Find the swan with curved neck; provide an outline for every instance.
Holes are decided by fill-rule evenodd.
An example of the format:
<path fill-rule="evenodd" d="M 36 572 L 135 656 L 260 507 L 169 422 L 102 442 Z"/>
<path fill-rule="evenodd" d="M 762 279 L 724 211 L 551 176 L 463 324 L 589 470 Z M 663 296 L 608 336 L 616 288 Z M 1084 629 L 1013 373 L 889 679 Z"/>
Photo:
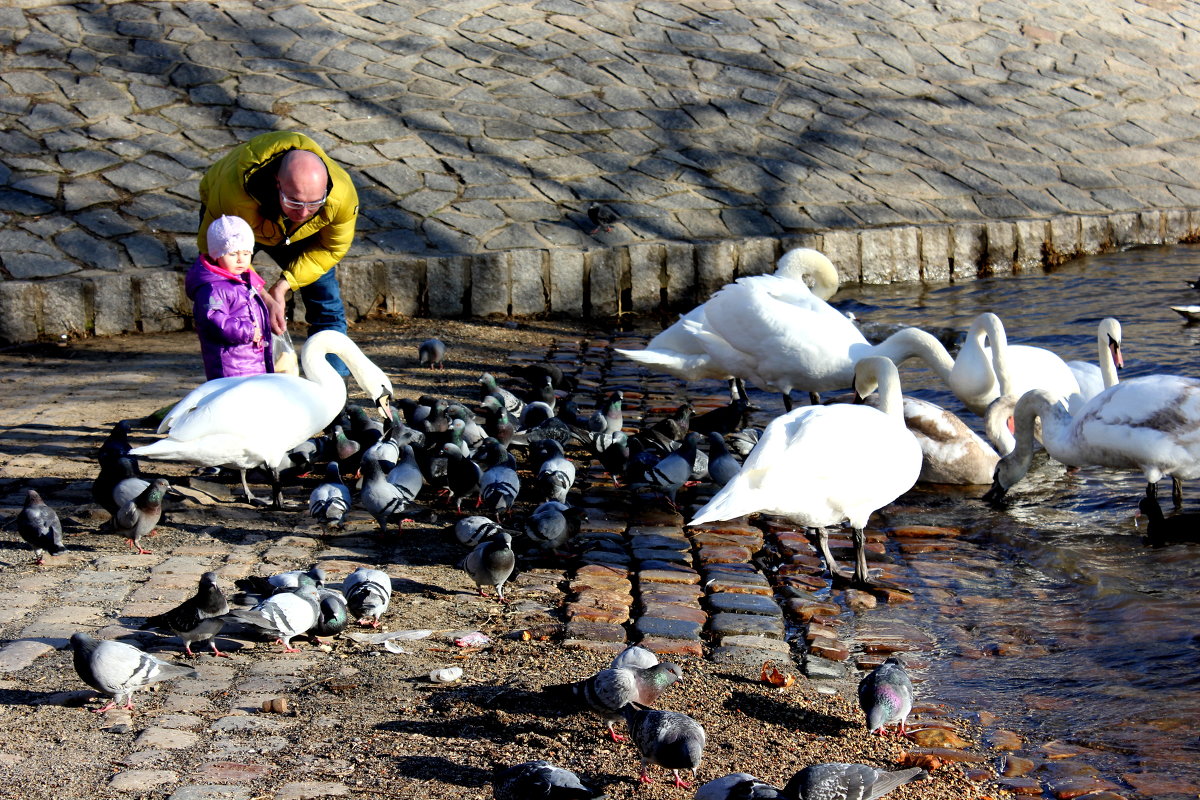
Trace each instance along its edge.
<path fill-rule="evenodd" d="M 1098 323 L 1096 340 L 1097 346 L 1097 364 L 1081 361 L 1072 361 L 1066 362 L 1078 382 L 1080 393 L 1071 397 L 1071 404 L 1073 411 L 1105 389 L 1119 382 L 1118 369 L 1124 366 L 1121 348 L 1122 344 L 1122 330 L 1119 321 L 1109 316 Z"/>
<path fill-rule="evenodd" d="M 246 483 L 245 470 L 262 466 L 272 471 L 276 506 L 282 503 L 277 467 L 289 450 L 324 429 L 344 407 L 347 397 L 346 384 L 324 357 L 331 352 L 341 357 L 364 392 L 370 396 L 386 415 L 393 389 L 389 378 L 342 332 L 327 330 L 314 333 L 305 343 L 300 356 L 306 378 L 278 373 L 217 379 L 198 386 L 174 407 L 159 426 L 159 433 L 166 432 L 168 437 L 133 450 L 134 454 L 157 459 L 189 462 L 203 467 L 220 466 L 240 469 L 247 499 L 254 499 Z"/>
<path fill-rule="evenodd" d="M 1032 457 L 1034 420 L 1041 420 L 1043 447 L 1052 458 L 1070 467 L 1091 466 L 1141 470 L 1147 481 L 1146 497 L 1156 497 L 1156 483 L 1167 475 L 1181 481 L 1200 477 L 1200 380 L 1170 375 L 1153 375 L 1119 383 L 1101 392 L 1072 416 L 1050 392 L 1035 389 L 1021 396 L 1014 411 L 1016 441 L 1014 449 L 997 464 L 993 485 L 984 498 L 990 501 L 1002 499 L 1010 488 L 1028 473 Z"/>
<path fill-rule="evenodd" d="M 771 421 L 740 470 L 692 519 L 690 526 L 757 513 L 776 514 L 817 532 L 818 544 L 832 574 L 856 585 L 872 585 L 866 566 L 863 530 L 871 513 L 900 496 L 916 482 L 921 468 L 921 450 L 912 434 L 904 426 L 898 375 L 894 364 L 881 356 L 861 360 L 854 378 L 856 393 L 863 397 L 878 389 L 880 393 L 879 407 L 845 404 L 800 407 Z M 847 519 L 854 530 L 855 566 L 852 577 L 839 569 L 829 550 L 825 527 L 839 523 Z"/>
<path fill-rule="evenodd" d="M 1002 321 L 994 313 L 984 312 L 973 321 L 948 382 L 952 391 L 976 414 L 985 416 L 989 404 L 1002 394 L 1020 396 L 1033 389 L 1045 389 L 1061 401 L 1080 391 L 1072 371 L 1060 357 L 1046 349 L 1027 345 L 1009 345 Z"/>
<path fill-rule="evenodd" d="M 706 329 L 708 303 L 704 303 L 691 310 L 672 325 L 651 339 L 644 350 L 617 349 L 616 351 L 636 362 L 689 381 L 711 378 L 730 381 L 731 398 L 737 401 L 739 393 L 744 399 L 744 387 L 734 386 L 738 378 L 714 363 L 706 349 L 700 344 L 694 331 Z M 802 297 L 806 295 L 825 301 L 836 292 L 839 284 L 837 271 L 830 260 L 818 251 L 807 248 L 796 248 L 786 253 L 778 260 L 775 274 L 767 276 L 755 276 L 739 279 L 752 283 L 763 278 L 779 278 L 793 283 Z"/>

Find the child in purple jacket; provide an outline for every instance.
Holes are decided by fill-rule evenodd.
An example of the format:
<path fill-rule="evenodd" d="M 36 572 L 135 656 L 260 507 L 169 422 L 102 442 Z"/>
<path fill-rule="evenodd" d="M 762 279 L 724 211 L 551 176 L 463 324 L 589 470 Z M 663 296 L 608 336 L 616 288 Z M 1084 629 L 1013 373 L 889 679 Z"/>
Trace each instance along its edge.
<path fill-rule="evenodd" d="M 186 294 L 193 302 L 194 321 L 200 341 L 206 379 L 268 373 L 274 371 L 267 305 L 262 296 L 264 281 L 251 266 L 255 237 L 248 223 L 236 216 L 222 216 L 212 222 L 207 230 L 208 252 L 199 255 L 187 274 L 185 281 Z"/>

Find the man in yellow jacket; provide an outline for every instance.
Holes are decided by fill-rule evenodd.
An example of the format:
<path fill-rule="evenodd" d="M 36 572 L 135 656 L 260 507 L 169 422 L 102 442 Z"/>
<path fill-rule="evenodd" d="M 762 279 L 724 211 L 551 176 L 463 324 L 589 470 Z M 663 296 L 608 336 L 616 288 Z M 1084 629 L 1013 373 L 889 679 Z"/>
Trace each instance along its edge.
<path fill-rule="evenodd" d="M 335 268 L 353 242 L 358 209 L 357 193 L 348 174 L 325 154 L 321 147 L 304 134 L 282 131 L 262 134 L 240 144 L 211 166 L 200 182 L 201 219 L 197 239 L 200 252 L 207 251 L 206 232 L 211 221 L 223 215 L 235 215 L 247 221 L 255 235 L 255 251 L 264 250 L 281 268 L 281 278 L 265 293 L 273 332 L 282 334 L 286 329 L 285 310 L 287 291 L 298 291 L 304 301 L 308 334 L 325 329 L 348 330 Z M 342 374 L 349 374 L 339 359 L 331 354 L 330 359 Z"/>

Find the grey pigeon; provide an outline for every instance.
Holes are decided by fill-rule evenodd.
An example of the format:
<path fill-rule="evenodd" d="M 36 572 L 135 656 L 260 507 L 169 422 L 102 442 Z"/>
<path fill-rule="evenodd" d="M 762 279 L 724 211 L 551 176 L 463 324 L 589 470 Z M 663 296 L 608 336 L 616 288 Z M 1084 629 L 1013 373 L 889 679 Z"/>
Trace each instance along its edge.
<path fill-rule="evenodd" d="M 537 400 L 527 403 L 517 420 L 519 430 L 524 431 L 537 428 L 553 419 L 563 424 L 569 430 L 564 421 L 556 417 L 554 406 L 544 401 Z M 526 435 L 526 441 L 531 444 L 538 439 L 531 439 Z"/>
<path fill-rule="evenodd" d="M 487 517 L 476 515 L 459 518 L 452 527 L 455 537 L 460 544 L 473 549 L 483 541 L 498 532 L 504 530 L 499 524 Z"/>
<path fill-rule="evenodd" d="M 479 484 L 480 506 L 499 515 L 508 512 L 512 507 L 520 491 L 520 479 L 517 472 L 515 459 L 496 439 L 490 437 L 485 439 L 475 459 L 483 469 Z"/>
<path fill-rule="evenodd" d="M 740 457 L 744 458 L 754 449 L 762 435 L 762 431 L 757 428 L 745 428 L 735 433 L 729 434 L 726 438 L 726 443 L 732 453 Z"/>
<path fill-rule="evenodd" d="M 154 683 L 181 677 L 199 677 L 198 673 L 189 667 L 170 663 L 147 653 L 132 645 L 117 641 L 97 640 L 85 633 L 77 632 L 71 638 L 74 667 L 80 678 L 91 687 L 111 698 L 105 706 L 95 710 L 97 714 L 109 711 L 123 701 L 123 708 L 133 710 L 132 694 L 137 690 Z"/>
<path fill-rule="evenodd" d="M 499 386 L 494 376 L 486 372 L 481 375 L 479 380 L 481 387 L 481 401 L 491 394 L 499 399 L 502 406 L 512 417 L 519 418 L 524 409 L 525 402 L 511 392 Z"/>
<path fill-rule="evenodd" d="M 440 340 L 436 338 L 431 338 L 422 342 L 418 347 L 418 361 L 420 366 L 427 366 L 433 369 L 444 369 L 444 362 L 446 349 L 446 345 Z"/>
<path fill-rule="evenodd" d="M 318 617 L 317 624 L 308 632 L 315 637 L 333 637 L 345 630 L 349 623 L 349 614 L 347 601 L 340 591 L 326 588 L 317 589 L 319 600 Z"/>
<path fill-rule="evenodd" d="M 672 507 L 676 509 L 676 497 L 678 490 L 684 486 L 690 478 L 696 461 L 697 445 L 701 438 L 699 434 L 688 432 L 678 449 L 661 458 L 653 467 L 647 470 L 645 475 L 647 483 L 665 496 Z"/>
<path fill-rule="evenodd" d="M 730 451 L 723 436 L 715 431 L 707 434 L 709 449 L 708 476 L 717 486 L 722 487 L 740 472 L 740 464 Z"/>
<path fill-rule="evenodd" d="M 228 656 L 218 649 L 215 639 L 223 627 L 230 609 L 227 599 L 217 584 L 216 572 L 206 572 L 201 577 L 196 594 L 168 612 L 148 618 L 142 627 L 169 630 L 183 641 L 185 651 L 188 656 L 194 656 L 191 645 L 198 642 L 208 641 L 214 656 Z"/>
<path fill-rule="evenodd" d="M 392 592 L 391 578 L 383 571 L 366 567 L 359 567 L 345 578 L 342 583 L 342 591 L 345 597 L 350 611 L 361 625 L 367 625 L 376 628 L 380 627 L 380 618 L 388 609 Z"/>
<path fill-rule="evenodd" d="M 576 465 L 566 456 L 561 444 L 554 440 L 547 439 L 540 442 L 532 448 L 534 456 L 540 460 L 536 469 L 534 484 L 539 495 L 544 499 L 565 503 L 576 478 Z"/>
<path fill-rule="evenodd" d="M 503 584 L 512 577 L 516 567 L 516 557 L 511 547 L 512 537 L 505 529 L 496 532 L 473 549 L 460 564 L 476 585 L 480 596 L 488 596 L 483 590 L 483 586 L 494 586 L 500 603 L 507 602 L 503 594 Z"/>
<path fill-rule="evenodd" d="M 318 589 L 325 585 L 326 575 L 321 567 L 315 565 L 307 570 L 292 570 L 265 577 L 259 576 L 250 576 L 233 581 L 235 586 L 252 595 L 257 595 L 260 600 L 281 590 L 297 589 L 302 583 L 311 580 L 311 585 Z"/>
<path fill-rule="evenodd" d="M 631 737 L 641 756 L 642 771 L 639 780 L 645 783 L 652 783 L 648 770 L 650 763 L 673 771 L 674 785 L 681 788 L 687 788 L 691 785 L 680 778 L 679 771 L 685 769 L 691 770 L 693 776 L 700 765 L 706 740 L 705 732 L 702 726 L 691 717 L 683 713 L 640 708 L 631 702 L 622 709 Z"/>
<path fill-rule="evenodd" d="M 101 464 L 100 471 L 92 485 L 92 498 L 113 517 L 122 504 L 141 492 L 150 482 L 140 476 L 136 458 L 129 456 L 122 456 Z M 131 479 L 136 482 L 130 486 L 140 483 L 140 487 L 130 495 L 123 490 L 121 494 L 122 501 L 118 504 L 116 489 L 122 482 Z"/>
<path fill-rule="evenodd" d="M 37 491 L 29 489 L 22 509 L 16 519 L 18 533 L 34 552 L 35 562 L 39 566 L 44 563 L 45 554 L 58 555 L 66 551 L 63 543 L 61 522 L 55 510 L 44 502 Z"/>
<path fill-rule="evenodd" d="M 574 534 L 578 533 L 582 521 L 587 519 L 587 512 L 583 509 L 571 507 L 555 500 L 549 500 L 536 507 L 527 518 L 523 526 L 523 533 L 538 548 L 545 551 L 559 551 Z"/>
<path fill-rule="evenodd" d="M 641 668 L 650 668 L 660 663 L 658 657 L 650 650 L 639 645 L 630 645 L 615 657 L 610 664 L 610 668 L 634 667 Z"/>
<path fill-rule="evenodd" d="M 584 786 L 573 772 L 555 766 L 544 760 L 527 762 L 503 769 L 498 767 L 493 782 L 493 795 L 496 800 L 599 800 L 607 795 Z"/>
<path fill-rule="evenodd" d="M 386 481 L 397 488 L 409 503 L 413 501 L 424 486 L 424 478 L 417 461 L 413 448 L 409 443 L 399 447 L 399 458 L 386 475 Z"/>
<path fill-rule="evenodd" d="M 611 434 L 623 430 L 624 422 L 622 407 L 623 399 L 623 393 L 619 390 L 610 394 L 589 420 L 589 429 L 601 433 Z"/>
<path fill-rule="evenodd" d="M 708 782 L 697 789 L 694 800 L 790 800 L 781 790 L 747 773 L 734 773 Z"/>
<path fill-rule="evenodd" d="M 309 632 L 318 623 L 320 601 L 317 590 L 310 586 L 304 586 L 291 590 L 286 590 L 268 597 L 250 609 L 232 609 L 228 616 L 257 627 L 267 632 L 276 634 L 285 652 L 299 652 L 299 648 L 291 647 L 291 639 Z"/>
<path fill-rule="evenodd" d="M 605 719 L 608 735 L 615 741 L 625 741 L 624 737 L 615 731 L 614 726 L 621 717 L 623 708 L 632 702 L 645 706 L 652 705 L 666 688 L 682 677 L 682 669 L 674 663 L 664 662 L 648 667 L 629 666 L 604 669 L 582 681 L 545 687 L 543 691 L 550 697 L 564 699 L 573 698 Z"/>
<path fill-rule="evenodd" d="M 162 500 L 170 485 L 164 478 L 157 478 L 139 495 L 119 508 L 113 520 L 114 532 L 127 538 L 132 548 L 138 550 L 139 554 L 149 554 L 152 552 L 141 547 L 141 539 L 154 531 L 161 518 L 162 512 Z"/>
<path fill-rule="evenodd" d="M 899 735 L 906 734 L 906 720 L 911 711 L 914 697 L 912 682 L 902 661 L 893 655 L 862 679 L 858 687 L 858 699 L 866 718 L 867 727 L 870 732 L 883 734 L 886 725 L 897 725 Z"/>
<path fill-rule="evenodd" d="M 606 232 L 611 232 L 613 223 L 617 222 L 619 217 L 616 212 L 606 205 L 594 203 L 588 207 L 587 214 L 590 221 L 594 227 L 588 234 L 593 235 L 603 230 Z"/>
<path fill-rule="evenodd" d="M 403 527 L 403 515 L 411 500 L 396 486 L 389 483 L 379 463 L 375 461 L 365 461 L 361 463 L 363 482 L 358 498 L 361 505 L 376 519 L 381 535 L 386 534 L 389 521 L 394 518 L 399 518 L 398 525 Z"/>
<path fill-rule="evenodd" d="M 313 489 L 309 498 L 309 516 L 327 528 L 342 527 L 351 502 L 350 491 L 341 478 L 340 469 L 336 461 L 331 461 L 327 464 L 325 480 Z"/>
<path fill-rule="evenodd" d="M 925 777 L 928 773 L 918 767 L 892 772 L 876 769 L 866 765 L 842 763 L 828 763 L 809 766 L 795 774 L 784 788 L 784 794 L 792 800 L 875 800 L 887 794 L 899 786 L 916 779 Z"/>
<path fill-rule="evenodd" d="M 98 449 L 96 456 L 98 462 L 102 467 L 121 458 L 128 457 L 132 447 L 128 439 L 131 428 L 129 421 L 121 420 L 114 425 L 108 436 Z"/>

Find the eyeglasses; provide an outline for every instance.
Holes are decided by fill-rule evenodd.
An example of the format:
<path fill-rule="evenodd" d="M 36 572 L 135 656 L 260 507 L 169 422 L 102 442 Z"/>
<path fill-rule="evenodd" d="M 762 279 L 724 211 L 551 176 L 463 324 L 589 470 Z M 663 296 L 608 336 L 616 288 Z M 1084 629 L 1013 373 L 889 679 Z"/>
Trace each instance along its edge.
<path fill-rule="evenodd" d="M 318 210 L 326 201 L 327 195 L 323 196 L 320 200 L 311 202 L 304 202 L 291 199 L 285 195 L 282 189 L 279 189 L 280 202 L 282 207 L 291 210 Z"/>

